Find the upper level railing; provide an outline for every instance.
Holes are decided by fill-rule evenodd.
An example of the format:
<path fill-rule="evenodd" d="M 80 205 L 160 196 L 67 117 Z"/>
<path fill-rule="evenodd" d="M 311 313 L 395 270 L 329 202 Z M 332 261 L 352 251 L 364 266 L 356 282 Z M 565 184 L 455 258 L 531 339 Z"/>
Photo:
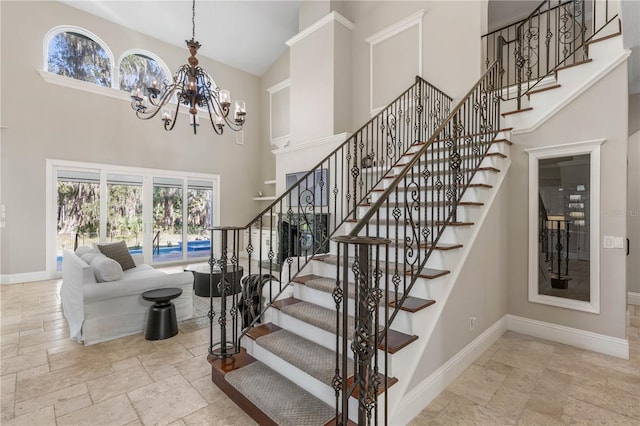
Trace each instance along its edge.
<path fill-rule="evenodd" d="M 544 0 L 527 18 L 484 35 L 483 40 L 486 66 L 496 60 L 494 47 L 499 36 L 507 41 L 503 52 L 504 76 L 504 89 L 502 93 L 503 99 L 518 99 L 518 110 L 521 106 L 521 97 L 560 67 L 575 64 L 587 59 L 588 55 L 586 43 L 618 17 L 617 1 L 609 0 Z"/>
<path fill-rule="evenodd" d="M 329 238 L 348 218 L 355 218 L 356 208 L 415 142 L 427 139 L 449 113 L 452 99 L 441 91 L 418 76 L 415 83 L 311 169 L 297 179 L 287 177 L 287 190 L 244 227 L 220 227 L 212 230 L 212 242 L 217 231 L 221 233 L 220 258 L 210 262 L 212 269 L 219 266 L 224 277 L 228 271 L 237 272 L 243 255 L 247 258 L 243 273 L 265 275 L 257 294 L 261 293 L 265 299 L 236 294 L 228 301 L 223 296 L 219 322 L 222 336 L 219 340 L 211 327 L 210 354 L 219 357 L 227 357 L 239 351 L 241 339 L 249 328 L 258 321 L 274 301 L 283 295 L 289 284 L 315 254 L 329 252 Z M 227 282 L 225 294 L 231 295 L 231 285 Z M 238 307 L 241 295 L 244 302 Z M 212 246 L 211 259 L 216 250 Z"/>

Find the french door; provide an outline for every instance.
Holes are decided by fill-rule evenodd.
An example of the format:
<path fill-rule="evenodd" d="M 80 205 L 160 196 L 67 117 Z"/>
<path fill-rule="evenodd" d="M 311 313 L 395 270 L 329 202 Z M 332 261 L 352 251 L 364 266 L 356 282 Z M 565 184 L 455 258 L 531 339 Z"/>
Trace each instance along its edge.
<path fill-rule="evenodd" d="M 48 253 L 47 269 L 54 274 L 62 269 L 62 251 L 84 245 L 124 240 L 132 254 L 143 254 L 145 263 L 156 264 L 171 262 L 195 261 L 209 257 L 211 244 L 208 228 L 219 223 L 219 177 L 215 175 L 113 166 L 53 160 L 47 160 L 48 176 L 48 215 L 50 223 L 47 241 Z"/>

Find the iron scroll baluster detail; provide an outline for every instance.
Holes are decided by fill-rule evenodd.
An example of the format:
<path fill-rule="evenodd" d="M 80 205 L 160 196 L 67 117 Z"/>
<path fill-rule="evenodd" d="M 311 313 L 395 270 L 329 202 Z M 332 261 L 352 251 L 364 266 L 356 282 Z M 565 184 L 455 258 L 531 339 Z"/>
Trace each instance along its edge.
<path fill-rule="evenodd" d="M 346 259 L 348 253 L 353 251 L 355 256 L 350 268 L 348 269 L 348 262 L 344 261 L 342 266 L 338 263 L 337 276 L 347 277 L 347 270 L 354 276 L 355 286 L 354 322 L 350 348 L 353 354 L 354 372 L 354 386 L 346 388 L 342 386 L 346 381 L 346 373 L 343 369 L 341 379 L 334 376 L 334 390 L 338 393 L 342 393 L 341 425 L 348 421 L 348 398 L 356 387 L 358 398 L 358 425 L 372 424 L 372 417 L 377 424 L 378 408 L 377 397 L 379 388 L 383 385 L 383 378 L 380 373 L 377 352 L 380 341 L 380 330 L 383 329 L 378 311 L 383 295 L 383 288 L 386 288 L 385 276 L 379 263 L 388 253 L 388 247 L 390 240 L 378 237 L 359 237 L 341 236 L 331 239 L 339 245 L 338 253 L 342 253 L 342 260 Z M 339 327 L 338 334 L 344 338 L 350 334 L 348 321 L 346 321 L 347 303 L 343 300 L 341 291 L 333 291 L 340 296 L 336 299 L 336 323 Z M 344 366 L 348 356 L 347 351 L 342 351 L 340 356 Z M 340 347 L 336 347 L 336 353 L 340 352 Z M 344 311 L 340 312 L 340 303 Z M 336 289 L 340 288 L 338 280 Z"/>
<path fill-rule="evenodd" d="M 328 252 L 329 240 L 346 221 L 356 220 L 358 206 L 368 200 L 374 187 L 379 185 L 406 152 L 413 147 L 418 138 L 413 136 L 422 132 L 427 139 L 433 131 L 430 127 L 435 119 L 450 109 L 452 98 L 417 76 L 415 83 L 374 116 L 365 124 L 295 182 L 287 182 L 287 189 L 244 227 L 216 228 L 211 237 L 216 245 L 216 256 L 223 256 L 223 260 L 215 258 L 216 266 L 229 268 L 222 273 L 228 274 L 235 264 L 241 263 L 240 253 L 246 255 L 248 264 L 244 269 L 250 274 L 255 273 L 272 275 L 279 284 L 269 284 L 254 319 L 237 330 L 229 324 L 239 316 L 236 299 L 230 300 L 223 318 L 214 313 L 209 325 L 226 331 L 229 349 L 223 350 L 210 340 L 210 353 L 222 357 L 229 357 L 240 348 L 242 339 L 278 298 L 289 288 L 290 284 L 315 255 Z M 294 222 L 298 228 L 290 239 L 284 236 L 285 224 Z M 402 281 L 405 272 L 398 270 L 396 281 Z M 293 250 L 305 243 L 305 252 Z M 228 235 L 225 241 L 221 241 L 226 228 Z M 301 232 L 306 233 L 302 241 Z"/>

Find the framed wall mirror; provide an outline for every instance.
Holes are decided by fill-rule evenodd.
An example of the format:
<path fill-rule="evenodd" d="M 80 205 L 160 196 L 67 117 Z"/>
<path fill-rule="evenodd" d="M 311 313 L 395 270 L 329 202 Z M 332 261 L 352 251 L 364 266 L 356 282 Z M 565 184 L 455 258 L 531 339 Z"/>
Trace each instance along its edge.
<path fill-rule="evenodd" d="M 605 141 L 600 140 L 525 150 L 529 156 L 529 301 L 596 313 L 600 311 L 599 245 L 600 146 Z"/>

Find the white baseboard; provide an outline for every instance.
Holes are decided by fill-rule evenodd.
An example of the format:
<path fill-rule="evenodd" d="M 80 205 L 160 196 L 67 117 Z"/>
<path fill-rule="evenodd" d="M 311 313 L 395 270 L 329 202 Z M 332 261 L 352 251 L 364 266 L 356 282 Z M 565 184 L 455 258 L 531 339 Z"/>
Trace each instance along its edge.
<path fill-rule="evenodd" d="M 416 416 L 434 399 L 444 390 L 469 366 L 507 331 L 506 315 L 495 323 L 455 355 L 409 392 L 397 408 L 390 423 L 394 425 L 407 424 Z"/>
<path fill-rule="evenodd" d="M 512 315 L 506 315 L 508 330 L 556 342 L 561 343 L 596 352 L 624 359 L 629 359 L 629 345 L 627 340 L 555 324 Z"/>
<path fill-rule="evenodd" d="M 640 293 L 630 292 L 628 292 L 628 304 L 636 305 L 640 306 Z"/>
<path fill-rule="evenodd" d="M 40 281 L 55 279 L 60 278 L 57 276 L 52 276 L 45 271 L 37 271 L 39 272 L 34 272 L 15 274 L 4 274 L 0 275 L 0 284 L 13 284 L 29 282 Z"/>

